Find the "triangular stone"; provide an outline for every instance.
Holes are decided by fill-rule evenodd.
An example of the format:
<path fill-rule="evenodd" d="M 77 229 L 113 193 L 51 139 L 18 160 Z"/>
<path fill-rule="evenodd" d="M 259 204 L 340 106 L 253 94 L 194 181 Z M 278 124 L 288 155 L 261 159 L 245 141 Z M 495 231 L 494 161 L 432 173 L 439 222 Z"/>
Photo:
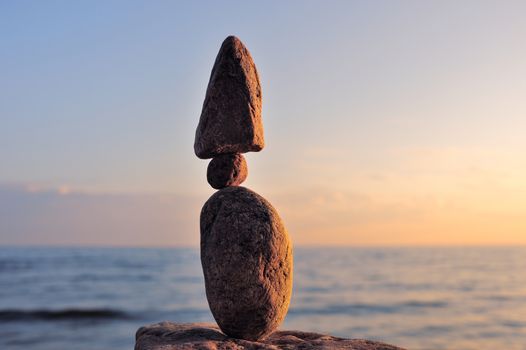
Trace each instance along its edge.
<path fill-rule="evenodd" d="M 219 51 L 213 67 L 196 133 L 194 148 L 196 155 L 200 158 L 204 159 L 227 153 L 243 153 L 251 151 L 260 151 L 264 146 L 263 126 L 261 116 L 262 97 L 259 77 L 255 65 L 249 52 L 242 42 L 236 36 L 229 36 L 224 41 Z"/>

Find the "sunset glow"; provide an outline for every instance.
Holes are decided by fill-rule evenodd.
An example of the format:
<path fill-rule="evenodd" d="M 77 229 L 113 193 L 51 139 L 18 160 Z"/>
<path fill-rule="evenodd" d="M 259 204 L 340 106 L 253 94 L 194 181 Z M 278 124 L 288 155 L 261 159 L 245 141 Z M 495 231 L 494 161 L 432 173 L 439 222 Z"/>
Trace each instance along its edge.
<path fill-rule="evenodd" d="M 204 182 L 207 162 L 194 157 L 192 146 L 210 70 L 222 39 L 236 33 L 250 49 L 261 75 L 266 148 L 257 154 L 247 154 L 249 173 L 246 186 L 266 196 L 279 210 L 296 245 L 526 245 L 526 27 L 524 2 L 506 2 L 501 7 L 488 2 L 340 2 L 327 6 L 321 2 L 277 2 L 265 6 L 247 2 L 231 7 L 210 3 L 206 12 L 194 3 L 158 2 L 145 9 L 140 4 L 113 2 L 102 9 L 73 3 L 32 3 L 36 10 L 28 12 L 23 5 L 13 2 L 0 4 L 2 58 L 0 152 L 0 244 L 71 245 L 132 245 L 149 246 L 198 245 L 199 213 L 202 203 L 214 192 Z M 242 13 L 254 14 L 249 26 Z"/>

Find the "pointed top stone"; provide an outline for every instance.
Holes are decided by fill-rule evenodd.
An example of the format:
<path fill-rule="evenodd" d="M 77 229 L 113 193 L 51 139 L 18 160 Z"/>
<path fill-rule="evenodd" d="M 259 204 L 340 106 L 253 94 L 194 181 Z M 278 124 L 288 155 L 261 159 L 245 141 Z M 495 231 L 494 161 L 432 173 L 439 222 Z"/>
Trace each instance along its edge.
<path fill-rule="evenodd" d="M 261 116 L 262 96 L 260 82 L 256 67 L 248 50 L 236 36 L 229 36 L 224 41 L 219 51 L 212 70 L 198 126 L 196 132 L 194 147 L 195 154 L 200 158 L 205 159 L 228 153 L 243 153 L 252 151 L 256 152 L 261 150 L 264 146 L 263 126 Z"/>

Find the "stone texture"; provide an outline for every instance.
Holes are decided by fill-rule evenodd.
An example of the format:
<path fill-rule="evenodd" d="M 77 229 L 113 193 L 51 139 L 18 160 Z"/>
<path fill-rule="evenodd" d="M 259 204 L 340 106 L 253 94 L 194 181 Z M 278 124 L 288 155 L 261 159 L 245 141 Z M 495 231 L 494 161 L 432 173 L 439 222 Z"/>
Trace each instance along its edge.
<path fill-rule="evenodd" d="M 202 323 L 180 324 L 163 322 L 139 328 L 137 332 L 135 350 L 170 350 L 181 349 L 218 350 L 227 349 L 246 350 L 266 349 L 270 350 L 285 349 L 289 350 L 298 349 L 337 349 L 360 350 L 403 350 L 402 348 L 378 342 L 358 339 L 345 339 L 321 334 L 297 331 L 277 331 L 265 339 L 258 342 L 231 338 L 220 332 L 216 325 Z"/>
<path fill-rule="evenodd" d="M 213 315 L 222 331 L 231 337 L 253 340 L 262 338 L 276 329 L 285 317 L 289 304 L 292 288 L 292 275 L 293 263 L 291 242 L 278 214 L 271 204 L 258 194 L 244 187 L 228 187 L 215 193 L 205 204 L 201 212 L 200 224 L 201 230 L 201 258 L 204 274 L 207 299 Z"/>
<path fill-rule="evenodd" d="M 212 159 L 207 168 L 207 181 L 214 189 L 221 189 L 230 186 L 238 186 L 246 180 L 248 174 L 248 170 L 245 158 L 242 154 L 236 153 L 234 154 L 226 154 L 217 156 Z"/>
<path fill-rule="evenodd" d="M 240 40 L 233 36 L 229 36 L 224 41 L 216 58 L 209 82 L 200 119 L 196 132 L 194 147 L 195 153 L 199 158 L 205 159 L 214 157 L 220 154 L 231 153 L 243 153 L 251 151 L 260 151 L 264 146 L 263 126 L 261 118 L 262 95 L 259 77 L 255 65 L 249 52 Z"/>

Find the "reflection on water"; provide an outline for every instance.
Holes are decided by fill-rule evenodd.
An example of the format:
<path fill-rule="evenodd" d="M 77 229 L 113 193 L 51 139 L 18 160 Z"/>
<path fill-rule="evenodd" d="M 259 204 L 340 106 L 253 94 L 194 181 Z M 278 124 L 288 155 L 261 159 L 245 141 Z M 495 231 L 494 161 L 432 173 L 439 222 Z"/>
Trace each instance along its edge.
<path fill-rule="evenodd" d="M 295 250 L 294 292 L 291 307 L 283 328 L 325 332 L 346 337 L 375 339 L 414 349 L 526 349 L 526 248 L 472 248 L 299 248 Z M 0 347 L 10 349 L 133 349 L 135 329 L 144 324 L 165 320 L 180 322 L 214 321 L 206 303 L 198 249 L 0 248 Z"/>

